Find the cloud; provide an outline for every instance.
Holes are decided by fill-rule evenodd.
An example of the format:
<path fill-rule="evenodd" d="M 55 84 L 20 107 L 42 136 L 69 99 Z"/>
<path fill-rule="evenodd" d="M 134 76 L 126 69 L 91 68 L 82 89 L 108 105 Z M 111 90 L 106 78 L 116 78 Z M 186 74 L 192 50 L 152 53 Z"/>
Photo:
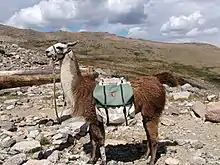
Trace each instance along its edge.
<path fill-rule="evenodd" d="M 74 24 L 82 25 L 87 26 L 98 26 L 103 23 L 104 20 L 108 20 L 108 24 L 115 24 L 119 23 L 124 24 L 139 24 L 143 22 L 147 19 L 143 4 L 147 2 L 143 0 L 109 0 L 105 1 L 101 0 L 86 0 L 82 1 L 72 0 L 43 0 L 33 6 L 22 9 L 14 14 L 5 24 L 22 28 L 36 28 L 48 26 L 56 27 L 61 26 L 68 26 Z"/>
<path fill-rule="evenodd" d="M 0 10 L 0 22 L 4 22 L 6 19 L 10 18 L 13 14 L 19 10 L 23 9 L 21 8 L 26 8 L 40 2 L 42 0 L 21 0 L 17 1 L 13 0 L 7 0 L 5 1 L 1 1 Z"/>
<path fill-rule="evenodd" d="M 34 5 L 34 6 L 22 9 L 18 12 L 17 12 L 6 22 L 8 25 L 15 26 L 21 28 L 38 28 L 48 26 L 48 25 L 53 26 L 57 26 L 55 25 L 59 23 L 62 27 L 63 26 L 62 24 L 69 21 L 69 20 L 74 18 L 76 14 L 76 7 L 72 0 L 52 0 L 46 1 L 44 0 Z M 50 23 L 54 22 L 54 24 Z"/>
<path fill-rule="evenodd" d="M 214 28 L 206 29 L 203 31 L 205 34 L 209 34 L 210 35 L 214 34 L 219 33 L 219 29 L 215 27 Z"/>
<path fill-rule="evenodd" d="M 109 11 L 109 16 L 108 14 L 109 22 L 109 23 L 113 23 L 132 24 L 139 24 L 145 22 L 147 18 L 147 14 L 145 12 L 144 4 L 146 4 L 149 2 L 145 0 L 108 0 L 106 4 L 106 7 Z"/>
<path fill-rule="evenodd" d="M 191 37 L 197 36 L 197 35 L 201 34 L 201 31 L 198 30 L 198 28 L 195 28 L 191 29 L 188 33 L 187 31 L 186 36 Z"/>
<path fill-rule="evenodd" d="M 207 35 L 211 35 L 215 34 L 219 32 L 219 29 L 215 27 L 213 28 L 206 29 L 202 30 L 197 29 L 199 28 L 194 28 L 192 29 L 188 32 L 186 34 L 187 37 L 195 37 L 199 35 L 204 35 L 202 36 Z"/>
<path fill-rule="evenodd" d="M 61 29 L 69 31 L 81 31 L 79 30 L 108 32 L 113 33 L 122 34 L 128 37 L 147 39 L 149 40 L 166 42 L 185 41 L 198 41 L 214 43 L 220 45 L 220 21 L 220 11 L 219 13 L 220 0 L 214 0 L 210 1 L 204 0 L 27 0 L 19 0 L 19 2 L 12 0 L 3 1 L 0 7 L 0 22 L 13 26 L 23 28 L 30 28 L 38 30 L 44 29 L 53 30 L 57 30 Z M 3 10 L 7 8 L 7 12 Z"/>
<path fill-rule="evenodd" d="M 147 39 L 148 33 L 146 29 L 139 27 L 133 27 L 129 29 L 128 32 L 128 37 L 137 38 L 142 39 L 140 38 L 144 38 Z"/>
<path fill-rule="evenodd" d="M 200 12 L 201 11 L 197 11 L 187 16 L 183 15 L 177 17 L 175 16 L 171 16 L 169 20 L 164 24 L 162 26 L 160 30 L 164 35 L 173 35 L 177 36 L 190 30 L 194 28 L 195 28 L 192 32 L 192 33 L 196 33 L 196 29 L 197 30 L 195 27 L 202 25 L 205 23 L 205 20 Z"/>

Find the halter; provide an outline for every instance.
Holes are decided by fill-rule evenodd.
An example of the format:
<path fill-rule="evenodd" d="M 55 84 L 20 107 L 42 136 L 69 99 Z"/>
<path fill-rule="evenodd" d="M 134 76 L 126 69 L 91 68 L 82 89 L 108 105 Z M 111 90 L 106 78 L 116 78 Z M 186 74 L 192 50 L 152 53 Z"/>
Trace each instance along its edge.
<path fill-rule="evenodd" d="M 71 50 L 72 49 L 68 49 L 65 53 L 58 53 L 54 45 L 52 46 L 56 55 L 53 57 L 52 58 L 53 61 L 59 61 L 64 59 L 65 55 L 69 53 Z M 56 56 L 58 55 L 62 55 L 62 57 Z"/>

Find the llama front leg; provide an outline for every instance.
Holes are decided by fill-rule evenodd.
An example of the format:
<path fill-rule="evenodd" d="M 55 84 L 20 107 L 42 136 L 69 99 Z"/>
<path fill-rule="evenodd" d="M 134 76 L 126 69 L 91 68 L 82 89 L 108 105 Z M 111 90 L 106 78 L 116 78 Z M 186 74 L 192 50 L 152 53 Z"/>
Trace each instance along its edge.
<path fill-rule="evenodd" d="M 107 161 L 105 149 L 104 143 L 100 148 L 101 160 L 102 161 L 101 165 L 106 165 L 107 163 Z"/>
<path fill-rule="evenodd" d="M 64 108 L 67 104 L 66 99 L 65 101 L 65 96 L 63 88 L 62 83 L 61 84 L 62 96 L 62 101 L 64 102 L 63 106 Z"/>
<path fill-rule="evenodd" d="M 91 153 L 91 157 L 89 161 L 88 160 L 88 164 L 95 164 L 96 163 L 98 159 L 97 154 L 97 143 L 92 139 L 91 138 L 92 149 Z"/>
<path fill-rule="evenodd" d="M 101 164 L 104 165 L 106 165 L 106 157 L 104 144 L 105 138 L 105 134 L 104 127 L 103 123 L 98 122 L 100 123 L 96 124 L 91 124 L 90 127 L 90 137 L 92 144 L 92 149 L 91 158 L 89 162 L 87 163 L 94 164 L 98 161 L 99 155 L 98 153 L 100 153 L 101 158 L 102 162 Z M 100 150 L 97 150 L 98 149 Z"/>
<path fill-rule="evenodd" d="M 147 136 L 147 152 L 146 154 L 147 158 L 148 158 L 150 154 L 151 157 L 150 160 L 150 164 L 148 165 L 154 165 L 155 163 L 156 156 L 158 144 L 158 127 L 159 119 L 155 118 L 157 119 L 154 119 L 150 121 L 144 122 L 144 124 L 143 122 L 144 126 Z"/>

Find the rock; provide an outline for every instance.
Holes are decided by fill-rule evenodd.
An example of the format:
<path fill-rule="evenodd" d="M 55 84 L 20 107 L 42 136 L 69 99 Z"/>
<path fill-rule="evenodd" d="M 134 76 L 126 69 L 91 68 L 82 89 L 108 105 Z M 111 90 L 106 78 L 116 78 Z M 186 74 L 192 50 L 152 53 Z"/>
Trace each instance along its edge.
<path fill-rule="evenodd" d="M 190 143 L 191 147 L 197 150 L 203 148 L 205 144 L 198 140 L 191 140 Z"/>
<path fill-rule="evenodd" d="M 36 138 L 38 136 L 40 132 L 37 130 L 34 130 L 30 131 L 30 132 L 27 137 L 30 138 Z"/>
<path fill-rule="evenodd" d="M 166 112 L 171 115 L 176 115 L 176 116 L 180 115 L 180 111 L 175 107 L 173 106 L 169 106 Z"/>
<path fill-rule="evenodd" d="M 48 160 L 28 160 L 27 162 L 22 165 L 55 165 L 53 163 Z"/>
<path fill-rule="evenodd" d="M 8 104 L 15 105 L 17 101 L 20 101 L 17 99 L 6 99 L 8 100 L 4 101 L 4 104 Z"/>
<path fill-rule="evenodd" d="M 61 116 L 68 116 L 72 114 L 72 110 L 70 108 L 65 110 L 61 113 L 60 111 L 59 116 L 63 117 Z M 61 97 L 63 97 L 62 95 Z"/>
<path fill-rule="evenodd" d="M 6 107 L 6 110 L 9 110 L 14 109 L 15 106 L 14 105 L 10 105 Z"/>
<path fill-rule="evenodd" d="M 1 128 L 7 131 L 12 131 L 12 132 L 17 130 L 17 129 L 14 123 L 13 122 L 5 121 L 7 122 L 3 122 L 0 126 Z"/>
<path fill-rule="evenodd" d="M 62 122 L 62 126 L 66 127 L 67 126 L 71 128 L 73 130 L 78 130 L 86 124 L 86 122 L 83 118 L 77 117 L 73 118 L 71 118 L 67 120 Z"/>
<path fill-rule="evenodd" d="M 191 159 L 193 160 L 190 160 L 190 165 L 206 165 L 206 160 L 205 159 L 200 157 L 195 156 Z"/>
<path fill-rule="evenodd" d="M 58 134 L 56 134 L 52 137 L 54 140 L 58 140 L 66 137 L 66 134 L 56 133 Z"/>
<path fill-rule="evenodd" d="M 40 142 L 35 140 L 30 140 L 32 141 L 22 141 L 18 143 L 17 143 L 10 149 L 15 150 L 21 152 L 27 152 L 27 153 L 31 152 L 35 152 L 40 150 L 41 148 Z"/>
<path fill-rule="evenodd" d="M 73 143 L 74 141 L 74 137 L 73 139 L 72 135 L 65 133 L 59 133 L 55 134 L 52 138 L 53 139 L 52 144 L 55 145 L 59 145 L 69 143 Z"/>
<path fill-rule="evenodd" d="M 44 153 L 41 151 L 37 151 L 39 152 L 35 152 L 32 156 L 32 159 L 35 159 L 39 160 L 44 158 Z"/>
<path fill-rule="evenodd" d="M 199 101 L 197 101 L 193 104 L 192 108 L 193 112 L 204 120 L 205 120 L 205 116 L 207 112 L 206 107 L 206 105 Z"/>
<path fill-rule="evenodd" d="M 16 44 L 12 44 L 12 46 L 11 44 L 12 48 L 18 48 L 20 47 Z"/>
<path fill-rule="evenodd" d="M 175 125 L 175 121 L 172 120 L 164 117 L 161 119 L 161 124 L 165 126 L 174 126 Z"/>
<path fill-rule="evenodd" d="M 51 143 L 54 145 L 59 145 L 63 144 L 67 142 L 67 140 L 63 139 L 58 139 L 60 140 L 55 140 Z"/>
<path fill-rule="evenodd" d="M 105 146 L 110 145 L 114 145 L 112 146 L 119 145 L 124 145 L 128 144 L 128 141 L 122 140 L 110 139 L 106 139 L 105 144 Z"/>
<path fill-rule="evenodd" d="M 8 136 L 15 136 L 15 132 L 13 132 L 5 130 L 2 129 L 3 134 L 7 135 Z M 6 136 L 5 135 L 5 137 L 6 137 Z"/>
<path fill-rule="evenodd" d="M 5 114 L 6 115 L 1 115 L 0 118 L 0 120 L 5 121 L 9 121 L 10 119 L 10 117 L 9 116 Z"/>
<path fill-rule="evenodd" d="M 80 155 L 76 154 L 77 155 L 71 155 L 73 154 L 69 155 L 69 160 L 73 160 L 71 161 L 76 160 L 80 158 Z"/>
<path fill-rule="evenodd" d="M 51 152 L 53 153 L 46 159 L 53 163 L 57 163 L 59 159 L 60 155 L 60 152 L 56 150 L 55 151 Z"/>
<path fill-rule="evenodd" d="M 52 120 L 50 120 L 44 125 L 49 126 L 53 126 L 55 122 Z"/>
<path fill-rule="evenodd" d="M 17 116 L 13 116 L 15 117 L 12 117 L 10 121 L 16 123 L 20 123 L 24 118 Z"/>
<path fill-rule="evenodd" d="M 207 111 L 205 115 L 205 119 L 208 121 L 215 122 L 220 122 L 220 102 L 214 102 L 207 105 Z"/>
<path fill-rule="evenodd" d="M 15 140 L 18 142 L 24 141 L 25 138 L 27 138 L 26 134 L 22 133 L 20 134 L 19 135 L 15 137 Z"/>
<path fill-rule="evenodd" d="M 19 154 L 18 154 L 9 158 L 5 163 L 2 164 L 4 165 L 20 165 L 24 163 L 25 162 L 27 158 L 25 154 L 23 153 Z"/>
<path fill-rule="evenodd" d="M 17 141 L 12 138 L 8 136 L 7 138 L 6 136 L 6 138 L 2 140 L 1 144 L 4 148 L 8 148 L 13 146 L 16 142 Z"/>
<path fill-rule="evenodd" d="M 189 98 L 191 94 L 190 92 L 186 91 L 181 91 L 183 92 L 171 93 L 171 94 L 174 100 L 177 101 L 175 100 L 185 99 L 189 99 Z"/>
<path fill-rule="evenodd" d="M 183 85 L 182 84 L 181 89 L 184 91 L 193 91 L 193 89 L 192 85 L 191 85 L 187 83 Z"/>
<path fill-rule="evenodd" d="M 216 97 L 217 99 L 217 96 L 213 94 L 212 95 L 208 95 L 207 98 L 208 101 L 213 101 Z"/>
<path fill-rule="evenodd" d="M 179 163 L 180 163 L 178 159 L 171 158 L 168 158 L 165 160 L 165 164 L 168 165 L 179 165 Z"/>
<path fill-rule="evenodd" d="M 217 97 L 217 96 L 213 94 L 212 95 L 208 95 L 207 98 L 208 101 L 212 101 L 218 98 Z"/>

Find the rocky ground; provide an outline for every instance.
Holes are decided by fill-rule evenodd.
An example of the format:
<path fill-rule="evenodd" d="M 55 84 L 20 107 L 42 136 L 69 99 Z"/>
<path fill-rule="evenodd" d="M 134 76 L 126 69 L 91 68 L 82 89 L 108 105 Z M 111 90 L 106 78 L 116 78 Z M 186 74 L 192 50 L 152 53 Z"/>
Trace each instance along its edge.
<path fill-rule="evenodd" d="M 34 69 L 39 68 L 43 69 L 47 68 L 47 65 L 49 61 L 43 54 L 37 51 L 32 50 L 28 49 L 22 48 L 15 44 L 11 44 L 3 43 L 5 44 L 0 44 L 0 71 L 9 70 L 13 70 L 30 69 Z"/>
<path fill-rule="evenodd" d="M 57 100 L 59 115 L 63 117 L 64 121 L 61 125 L 57 124 L 55 119 L 52 96 L 53 96 L 53 84 L 37 86 L 8 89 L 0 90 L 0 164 L 7 165 L 58 165 L 70 164 L 75 165 L 83 165 L 89 160 L 91 148 L 89 141 L 89 135 L 82 132 L 79 128 L 84 129 L 84 123 L 83 119 L 70 118 L 69 114 L 71 113 L 67 107 L 63 107 L 63 101 L 59 83 L 57 83 Z M 207 109 L 211 103 L 220 102 L 218 91 L 212 91 L 201 89 L 186 84 L 178 88 L 165 85 L 167 96 L 167 100 L 165 110 L 161 118 L 159 130 L 159 145 L 158 150 L 157 165 L 220 165 L 220 124 L 205 120 L 207 117 Z M 106 148 L 108 163 L 110 165 L 129 165 L 134 164 L 139 165 L 146 164 L 144 157 L 145 151 L 146 136 L 142 126 L 141 115 L 136 115 L 137 122 L 133 123 L 128 126 L 106 127 Z M 7 70 L 14 69 L 19 68 L 21 60 L 15 61 L 4 55 L 1 59 L 1 70 Z M 44 66 L 33 62 L 34 60 L 29 64 L 38 67 Z M 21 59 L 26 57 L 19 54 Z M 17 67 L 11 64 L 18 64 Z M 13 45 L 10 49 L 17 46 Z"/>

